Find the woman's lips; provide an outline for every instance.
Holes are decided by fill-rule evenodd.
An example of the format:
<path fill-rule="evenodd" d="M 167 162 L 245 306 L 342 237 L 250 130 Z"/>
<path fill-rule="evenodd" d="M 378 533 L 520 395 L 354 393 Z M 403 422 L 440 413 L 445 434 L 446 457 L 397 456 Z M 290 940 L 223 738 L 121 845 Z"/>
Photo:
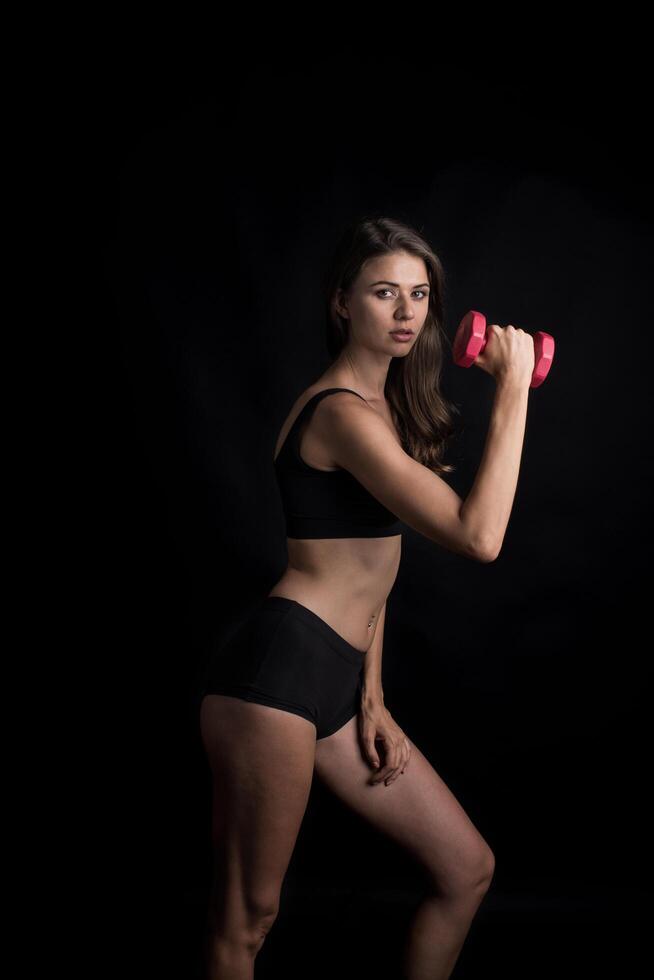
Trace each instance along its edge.
<path fill-rule="evenodd" d="M 396 341 L 401 343 L 405 343 L 411 340 L 413 336 L 413 332 L 403 331 L 394 331 L 390 334 Z"/>

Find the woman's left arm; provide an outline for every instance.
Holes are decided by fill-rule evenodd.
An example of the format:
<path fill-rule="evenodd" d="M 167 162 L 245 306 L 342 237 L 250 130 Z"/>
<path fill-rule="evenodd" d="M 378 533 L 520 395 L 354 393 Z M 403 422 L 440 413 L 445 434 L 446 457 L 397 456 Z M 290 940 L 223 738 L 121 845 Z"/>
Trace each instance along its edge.
<path fill-rule="evenodd" d="M 373 785 L 384 781 L 387 786 L 402 773 L 408 764 L 411 750 L 410 744 L 403 731 L 395 722 L 384 704 L 382 681 L 382 654 L 386 604 L 385 602 L 380 614 L 372 644 L 366 653 L 363 670 L 362 694 L 359 715 L 359 724 L 365 752 L 369 762 L 377 771 L 369 783 Z M 386 762 L 381 766 L 375 743 L 382 742 Z"/>
<path fill-rule="evenodd" d="M 363 687 L 362 696 L 363 702 L 372 706 L 384 703 L 382 681 L 382 653 L 386 606 L 384 601 L 379 617 L 373 641 L 365 656 L 363 672 Z"/>

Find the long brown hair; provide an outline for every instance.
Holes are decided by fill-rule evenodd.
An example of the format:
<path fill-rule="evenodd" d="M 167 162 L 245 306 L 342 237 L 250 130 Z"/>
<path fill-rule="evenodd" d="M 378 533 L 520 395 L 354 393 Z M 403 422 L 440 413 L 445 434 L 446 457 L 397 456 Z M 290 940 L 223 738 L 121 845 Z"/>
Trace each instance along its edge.
<path fill-rule="evenodd" d="M 424 259 L 430 285 L 427 316 L 423 328 L 412 349 L 405 357 L 391 359 L 384 392 L 405 452 L 437 474 L 451 472 L 456 467 L 442 462 L 447 442 L 457 428 L 453 419 L 460 414 L 458 408 L 444 397 L 440 389 L 444 346 L 451 347 L 443 326 L 445 275 L 440 259 L 419 232 L 401 221 L 381 216 L 366 216 L 351 223 L 344 232 L 334 252 L 324 282 L 326 305 L 326 341 L 329 354 L 334 361 L 346 345 L 349 337 L 349 322 L 338 314 L 336 307 L 338 290 L 348 291 L 367 258 L 402 250 Z"/>

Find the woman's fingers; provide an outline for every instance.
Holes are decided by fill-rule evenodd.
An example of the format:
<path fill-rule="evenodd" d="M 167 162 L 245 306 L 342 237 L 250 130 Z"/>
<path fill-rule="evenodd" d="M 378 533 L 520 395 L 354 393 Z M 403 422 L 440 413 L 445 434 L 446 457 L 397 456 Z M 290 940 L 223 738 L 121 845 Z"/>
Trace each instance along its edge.
<path fill-rule="evenodd" d="M 406 762 L 402 761 L 394 771 L 394 772 L 390 774 L 388 778 L 386 779 L 385 784 L 388 785 L 393 782 L 403 773 L 406 766 Z"/>
<path fill-rule="evenodd" d="M 410 747 L 404 738 L 400 743 L 389 747 L 386 751 L 386 764 L 371 778 L 371 784 L 375 785 L 383 781 L 386 785 L 390 785 L 400 774 L 402 770 L 406 768 L 410 753 Z"/>
<path fill-rule="evenodd" d="M 409 764 L 410 754 L 410 744 L 406 738 L 404 737 L 401 755 L 401 762 L 393 773 L 386 779 L 385 784 L 389 785 L 397 779 L 399 775 L 403 774 Z"/>
<path fill-rule="evenodd" d="M 370 763 L 375 769 L 379 770 L 381 764 L 380 763 L 379 756 L 375 747 L 375 740 L 373 735 L 368 735 L 364 740 L 365 752 Z"/>
<path fill-rule="evenodd" d="M 389 761 L 379 770 L 375 773 L 371 780 L 371 785 L 377 785 L 377 784 L 387 780 L 389 776 L 395 772 L 397 765 Z"/>

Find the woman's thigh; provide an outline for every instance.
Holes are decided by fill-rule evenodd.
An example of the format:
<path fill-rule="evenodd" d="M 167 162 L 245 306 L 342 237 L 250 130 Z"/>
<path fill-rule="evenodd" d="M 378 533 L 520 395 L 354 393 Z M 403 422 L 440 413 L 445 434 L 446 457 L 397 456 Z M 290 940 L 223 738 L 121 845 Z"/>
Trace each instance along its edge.
<path fill-rule="evenodd" d="M 280 709 L 223 695 L 209 694 L 203 698 L 200 708 L 200 731 L 212 774 L 213 796 L 212 829 L 215 869 L 211 915 L 213 928 L 247 929 L 252 922 L 276 914 L 281 886 L 293 851 L 309 797 L 313 774 L 316 739 L 315 726 L 304 718 Z"/>
<path fill-rule="evenodd" d="M 387 786 L 383 782 L 372 786 L 369 781 L 374 772 L 363 756 L 359 739 L 358 716 L 334 734 L 316 743 L 315 770 L 322 782 L 352 810 L 402 846 L 416 858 L 440 892 L 455 897 L 467 894 L 479 884 L 485 883 L 493 872 L 494 858 L 491 849 L 455 797 L 424 755 L 410 739 L 411 751 L 410 761 L 404 773 Z"/>

